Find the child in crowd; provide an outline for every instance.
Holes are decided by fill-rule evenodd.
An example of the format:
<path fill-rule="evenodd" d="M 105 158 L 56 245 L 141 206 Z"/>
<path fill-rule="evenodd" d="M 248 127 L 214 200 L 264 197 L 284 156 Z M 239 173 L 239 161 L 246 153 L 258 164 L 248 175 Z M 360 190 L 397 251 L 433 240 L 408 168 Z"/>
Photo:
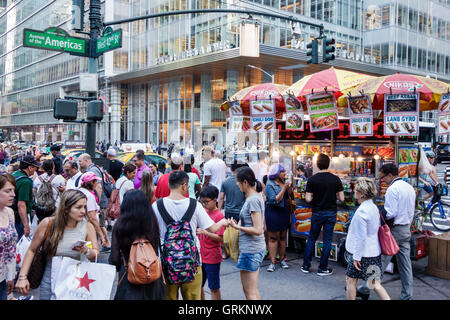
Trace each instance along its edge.
<path fill-rule="evenodd" d="M 205 296 L 203 287 L 208 279 L 208 285 L 211 291 L 211 300 L 221 300 L 220 285 L 220 265 L 223 259 L 222 258 L 221 244 L 223 241 L 223 235 L 226 228 L 222 228 L 216 233 L 212 233 L 206 230 L 197 229 L 197 233 L 200 241 L 200 251 L 202 263 L 202 271 L 203 277 L 201 299 L 205 301 Z M 214 223 L 224 219 L 224 214 L 217 208 L 217 200 L 219 195 L 219 191 L 215 186 L 209 185 L 202 190 L 200 194 L 200 202 Z"/>

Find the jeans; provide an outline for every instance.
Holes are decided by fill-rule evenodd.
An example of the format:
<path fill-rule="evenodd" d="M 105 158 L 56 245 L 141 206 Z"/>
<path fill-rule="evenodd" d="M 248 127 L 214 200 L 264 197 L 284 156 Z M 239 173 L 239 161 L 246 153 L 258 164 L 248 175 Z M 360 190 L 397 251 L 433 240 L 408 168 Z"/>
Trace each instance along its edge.
<path fill-rule="evenodd" d="M 20 240 L 24 234 L 24 226 L 21 220 L 19 219 L 18 223 L 16 220 L 15 226 L 18 236 L 19 241 Z"/>
<path fill-rule="evenodd" d="M 5 300 L 7 300 L 7 287 L 6 280 L 5 280 L 1 282 L 0 283 L 0 301 Z"/>
<path fill-rule="evenodd" d="M 400 249 L 396 256 L 395 254 L 401 281 L 402 289 L 400 299 L 403 300 L 411 300 L 413 295 L 413 275 L 412 266 L 410 258 L 410 237 L 411 239 L 410 225 L 406 225 L 402 226 L 396 226 L 391 228 L 391 232 L 398 245 Z M 382 269 L 384 273 L 384 271 L 391 260 L 393 256 L 388 256 L 382 255 Z"/>
<path fill-rule="evenodd" d="M 328 261 L 331 250 L 332 239 L 335 223 L 336 225 L 336 217 L 337 213 L 333 211 L 317 211 L 313 212 L 311 220 L 311 227 L 306 246 L 305 250 L 303 263 L 303 267 L 307 268 L 311 268 L 311 263 L 312 257 L 314 253 L 315 243 L 320 234 L 321 230 L 323 226 L 323 248 L 320 260 L 319 270 L 326 270 L 328 266 Z"/>

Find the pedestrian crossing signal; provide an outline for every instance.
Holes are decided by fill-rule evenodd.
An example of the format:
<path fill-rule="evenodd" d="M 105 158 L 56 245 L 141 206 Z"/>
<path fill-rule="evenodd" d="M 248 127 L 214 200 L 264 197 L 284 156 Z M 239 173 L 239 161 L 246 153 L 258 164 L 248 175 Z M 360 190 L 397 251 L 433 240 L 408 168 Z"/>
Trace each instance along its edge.
<path fill-rule="evenodd" d="M 77 111 L 78 104 L 76 101 L 64 99 L 55 99 L 54 106 L 54 117 L 55 119 L 59 119 L 71 121 L 76 120 L 77 116 L 78 110 Z"/>

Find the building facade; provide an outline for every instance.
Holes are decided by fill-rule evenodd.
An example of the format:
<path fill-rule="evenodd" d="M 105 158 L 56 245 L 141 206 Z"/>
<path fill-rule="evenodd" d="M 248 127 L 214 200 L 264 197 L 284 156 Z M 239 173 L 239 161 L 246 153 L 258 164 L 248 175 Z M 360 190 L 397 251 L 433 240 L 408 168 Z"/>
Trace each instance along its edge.
<path fill-rule="evenodd" d="M 319 34 L 319 29 L 304 25 L 293 26 L 287 21 L 260 16 L 255 18 L 259 26 L 259 57 L 245 57 L 240 54 L 240 29 L 245 15 L 220 13 L 180 15 L 133 22 L 112 26 L 123 30 L 122 48 L 106 53 L 99 61 L 100 96 L 106 97 L 105 119 L 98 125 L 97 140 L 114 141 L 136 140 L 166 145 L 171 142 L 206 142 L 211 138 L 209 132 L 215 132 L 222 138 L 226 124 L 225 114 L 220 111 L 220 104 L 239 90 L 248 86 L 271 81 L 288 86 L 306 75 L 333 66 L 376 75 L 385 75 L 399 71 L 433 77 L 448 82 L 450 77 L 450 1 L 388 0 L 251 0 L 105 0 L 103 4 L 105 21 L 113 21 L 160 12 L 195 9 L 251 9 L 295 17 L 301 20 L 324 25 L 326 35 L 336 39 L 336 60 L 329 64 L 306 65 L 306 43 Z M 71 18 L 71 1 L 22 0 L 9 3 L 4 12 L 0 13 L 0 82 L 1 94 L 0 127 L 21 139 L 29 137 L 38 141 L 60 141 L 85 138 L 83 125 L 62 124 L 52 118 L 53 99 L 63 94 L 79 95 L 78 74 L 87 71 L 87 59 L 54 52 L 25 48 L 21 46 L 23 28 L 42 30 L 50 26 L 58 26 L 69 31 Z M 79 113 L 82 118 L 86 110 L 80 103 Z M 433 113 L 424 113 L 423 118 L 433 119 Z M 261 68 L 264 72 L 250 66 Z"/>

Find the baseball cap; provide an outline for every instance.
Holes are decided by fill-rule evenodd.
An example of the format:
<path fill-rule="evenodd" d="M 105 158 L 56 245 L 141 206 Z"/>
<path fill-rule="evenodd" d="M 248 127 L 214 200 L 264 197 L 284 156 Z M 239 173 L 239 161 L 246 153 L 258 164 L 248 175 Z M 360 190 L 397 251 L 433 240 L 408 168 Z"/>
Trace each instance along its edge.
<path fill-rule="evenodd" d="M 116 156 L 116 152 L 115 149 L 111 148 L 109 150 L 108 148 L 107 154 L 111 156 L 115 156 L 114 157 Z"/>
<path fill-rule="evenodd" d="M 425 153 L 428 158 L 434 158 L 435 157 L 435 153 L 432 151 L 428 151 Z"/>
<path fill-rule="evenodd" d="M 181 155 L 177 153 L 172 153 L 171 158 L 171 162 L 176 165 L 180 165 L 183 164 L 183 159 Z"/>
<path fill-rule="evenodd" d="M 22 162 L 26 163 L 27 164 L 32 166 L 39 167 L 41 166 L 41 163 L 37 161 L 36 160 L 33 156 L 25 156 L 24 158 L 23 156 Z"/>
<path fill-rule="evenodd" d="M 93 172 L 85 172 L 81 177 L 81 182 L 82 184 L 86 182 L 92 181 L 94 180 L 101 181 L 101 178 L 97 177 Z"/>

